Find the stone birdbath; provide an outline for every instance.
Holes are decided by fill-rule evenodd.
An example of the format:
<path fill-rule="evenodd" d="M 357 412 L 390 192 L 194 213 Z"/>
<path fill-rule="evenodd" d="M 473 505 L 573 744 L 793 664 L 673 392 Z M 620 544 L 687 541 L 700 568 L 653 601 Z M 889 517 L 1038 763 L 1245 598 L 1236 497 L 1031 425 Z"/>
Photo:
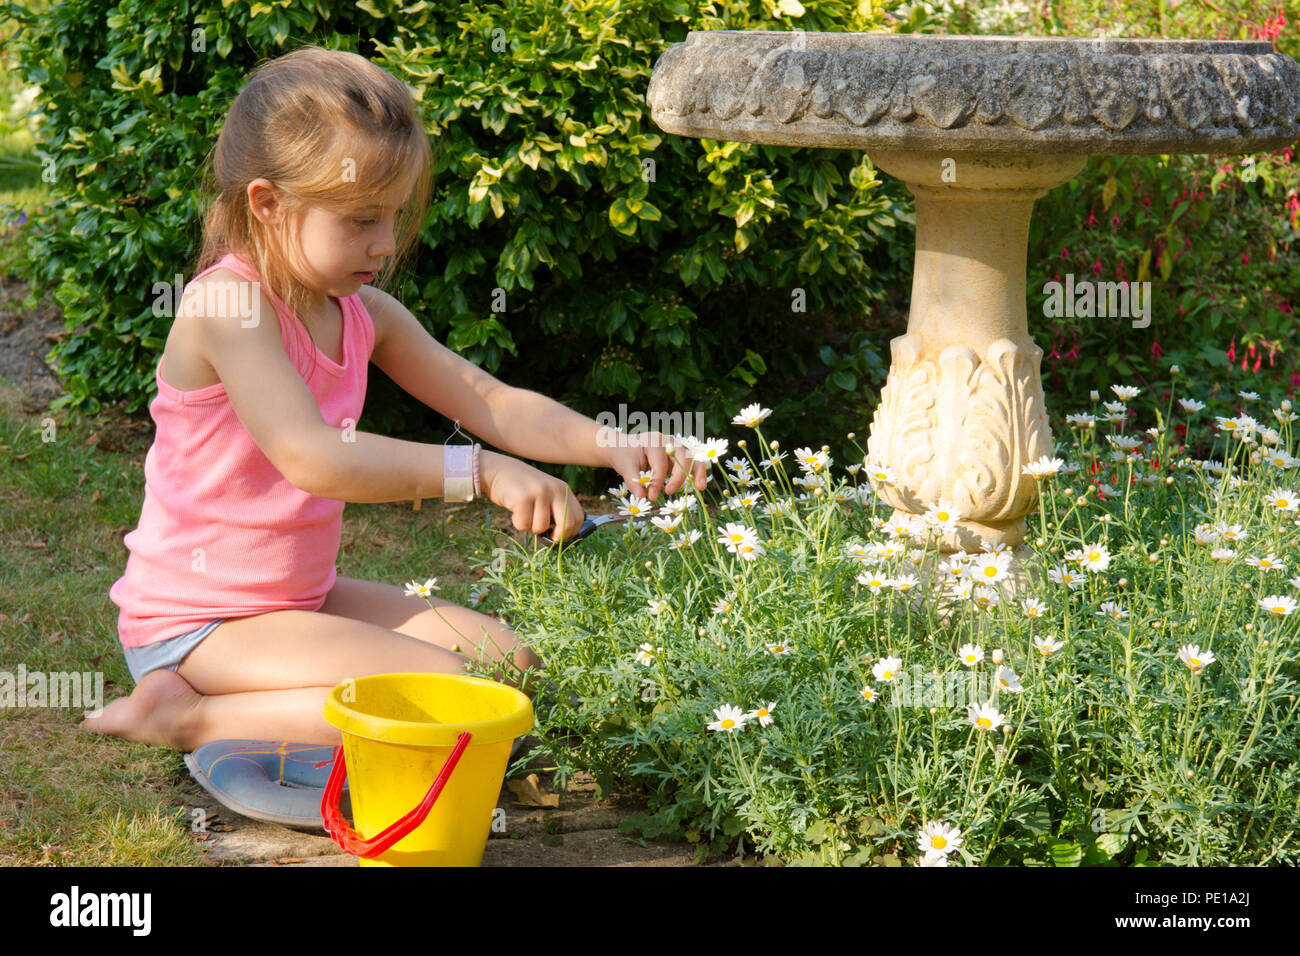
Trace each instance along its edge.
<path fill-rule="evenodd" d="M 942 551 L 976 551 L 983 542 L 1021 546 L 1027 516 L 1037 504 L 1036 482 L 1022 473 L 1024 465 L 1054 451 L 1040 378 L 1041 350 L 1028 334 L 1026 308 L 1026 246 L 1033 201 L 1081 172 L 1091 154 L 1247 152 L 1278 149 L 1300 138 L 1300 66 L 1265 43 L 1157 40 L 718 31 L 695 31 L 663 52 L 653 70 L 647 96 L 653 119 L 665 132 L 722 141 L 865 150 L 876 167 L 904 181 L 916 200 L 916 252 L 907 331 L 891 341 L 891 367 L 870 430 L 867 458 L 895 475 L 877 490 L 896 513 L 921 514 L 943 497 L 963 516 L 956 530 L 943 536 Z M 1168 321 L 1156 292 L 1154 316 Z"/>

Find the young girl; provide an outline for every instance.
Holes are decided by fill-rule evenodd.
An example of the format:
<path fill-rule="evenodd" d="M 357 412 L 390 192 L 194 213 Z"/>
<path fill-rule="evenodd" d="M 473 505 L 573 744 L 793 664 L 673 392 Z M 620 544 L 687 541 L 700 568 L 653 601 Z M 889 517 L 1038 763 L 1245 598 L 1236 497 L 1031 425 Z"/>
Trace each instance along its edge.
<path fill-rule="evenodd" d="M 417 399 L 507 452 L 543 461 L 614 468 L 639 498 L 678 491 L 692 469 L 685 452 L 675 452 L 672 476 L 661 433 L 622 436 L 534 392 L 509 387 L 437 343 L 398 301 L 367 283 L 411 248 L 428 201 L 431 151 L 416 104 L 407 86 L 358 55 L 307 46 L 258 67 L 233 103 L 211 158 L 217 196 L 207 215 L 197 275 L 187 287 L 157 370 L 158 395 L 149 408 L 158 430 L 145 462 L 145 495 L 138 527 L 124 539 L 131 556 L 109 596 L 120 608 L 118 631 L 137 687 L 82 724 L 88 729 L 188 751 L 215 738 L 258 738 L 338 745 L 340 733 L 321 717 L 325 694 L 344 679 L 385 672 L 458 672 L 478 653 L 525 669 L 540 663 L 511 630 L 490 616 L 433 597 L 433 605 L 395 585 L 336 576 L 343 502 L 384 502 L 436 497 L 448 490 L 482 495 L 512 512 L 514 528 L 564 537 L 576 533 L 584 514 L 567 484 L 505 454 L 403 441 L 357 430 L 371 360 Z M 705 487 L 704 463 L 693 468 L 697 488 Z M 653 476 L 644 492 L 638 477 L 648 466 Z"/>

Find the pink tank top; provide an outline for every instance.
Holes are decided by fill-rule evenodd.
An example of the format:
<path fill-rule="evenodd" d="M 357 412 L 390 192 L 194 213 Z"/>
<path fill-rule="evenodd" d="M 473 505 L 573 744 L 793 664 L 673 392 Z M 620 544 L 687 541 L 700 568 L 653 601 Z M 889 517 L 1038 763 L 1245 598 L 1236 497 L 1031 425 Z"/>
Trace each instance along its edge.
<path fill-rule="evenodd" d="M 156 375 L 158 394 L 149 407 L 157 432 L 145 460 L 145 493 L 138 526 L 123 538 L 129 554 L 124 574 L 111 586 L 109 597 L 119 607 L 118 634 L 124 648 L 140 647 L 178 636 L 219 617 L 240 617 L 281 609 L 319 610 L 335 581 L 344 502 L 306 493 L 287 481 L 258 447 L 234 411 L 222 382 L 184 393 L 161 379 L 161 357 Z M 339 299 L 343 319 L 342 366 L 316 348 L 280 298 L 263 286 L 273 302 L 286 351 L 314 396 L 324 421 L 336 429 L 358 424 L 363 407 L 374 334 L 373 323 L 358 294 Z M 255 282 L 258 274 L 241 258 L 230 253 L 194 279 L 223 267 Z"/>

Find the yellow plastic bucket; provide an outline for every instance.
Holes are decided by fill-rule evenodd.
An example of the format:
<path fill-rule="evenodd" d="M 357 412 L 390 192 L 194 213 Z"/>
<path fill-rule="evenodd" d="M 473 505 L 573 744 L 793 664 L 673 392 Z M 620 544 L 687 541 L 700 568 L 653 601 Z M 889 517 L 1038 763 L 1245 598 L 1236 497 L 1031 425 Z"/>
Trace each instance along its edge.
<path fill-rule="evenodd" d="M 401 673 L 367 676 L 333 687 L 324 705 L 323 717 L 342 732 L 342 747 L 321 804 L 326 829 L 341 846 L 359 857 L 360 866 L 480 866 L 513 741 L 533 729 L 533 710 L 529 697 L 507 685 L 464 675 Z M 348 778 L 355 830 L 338 815 L 337 802 L 345 774 Z"/>

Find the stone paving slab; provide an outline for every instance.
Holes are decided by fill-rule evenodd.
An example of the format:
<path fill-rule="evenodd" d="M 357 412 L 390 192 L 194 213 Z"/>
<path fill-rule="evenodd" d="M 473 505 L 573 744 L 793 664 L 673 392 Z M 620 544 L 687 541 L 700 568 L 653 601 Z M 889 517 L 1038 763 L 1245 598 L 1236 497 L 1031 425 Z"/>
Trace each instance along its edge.
<path fill-rule="evenodd" d="M 505 832 L 492 832 L 485 853 L 483 866 L 664 866 L 695 865 L 694 845 L 660 840 L 646 841 L 645 847 L 617 829 L 619 825 L 645 805 L 639 800 L 613 795 L 597 802 L 592 781 L 579 775 L 560 794 L 559 809 L 520 806 L 511 791 L 503 786 L 497 805 Z M 305 831 L 247 818 L 220 805 L 193 780 L 184 783 L 187 816 L 200 822 L 194 835 L 213 865 L 341 867 L 358 865 L 354 857 L 340 853 L 337 845 L 322 831 Z"/>

